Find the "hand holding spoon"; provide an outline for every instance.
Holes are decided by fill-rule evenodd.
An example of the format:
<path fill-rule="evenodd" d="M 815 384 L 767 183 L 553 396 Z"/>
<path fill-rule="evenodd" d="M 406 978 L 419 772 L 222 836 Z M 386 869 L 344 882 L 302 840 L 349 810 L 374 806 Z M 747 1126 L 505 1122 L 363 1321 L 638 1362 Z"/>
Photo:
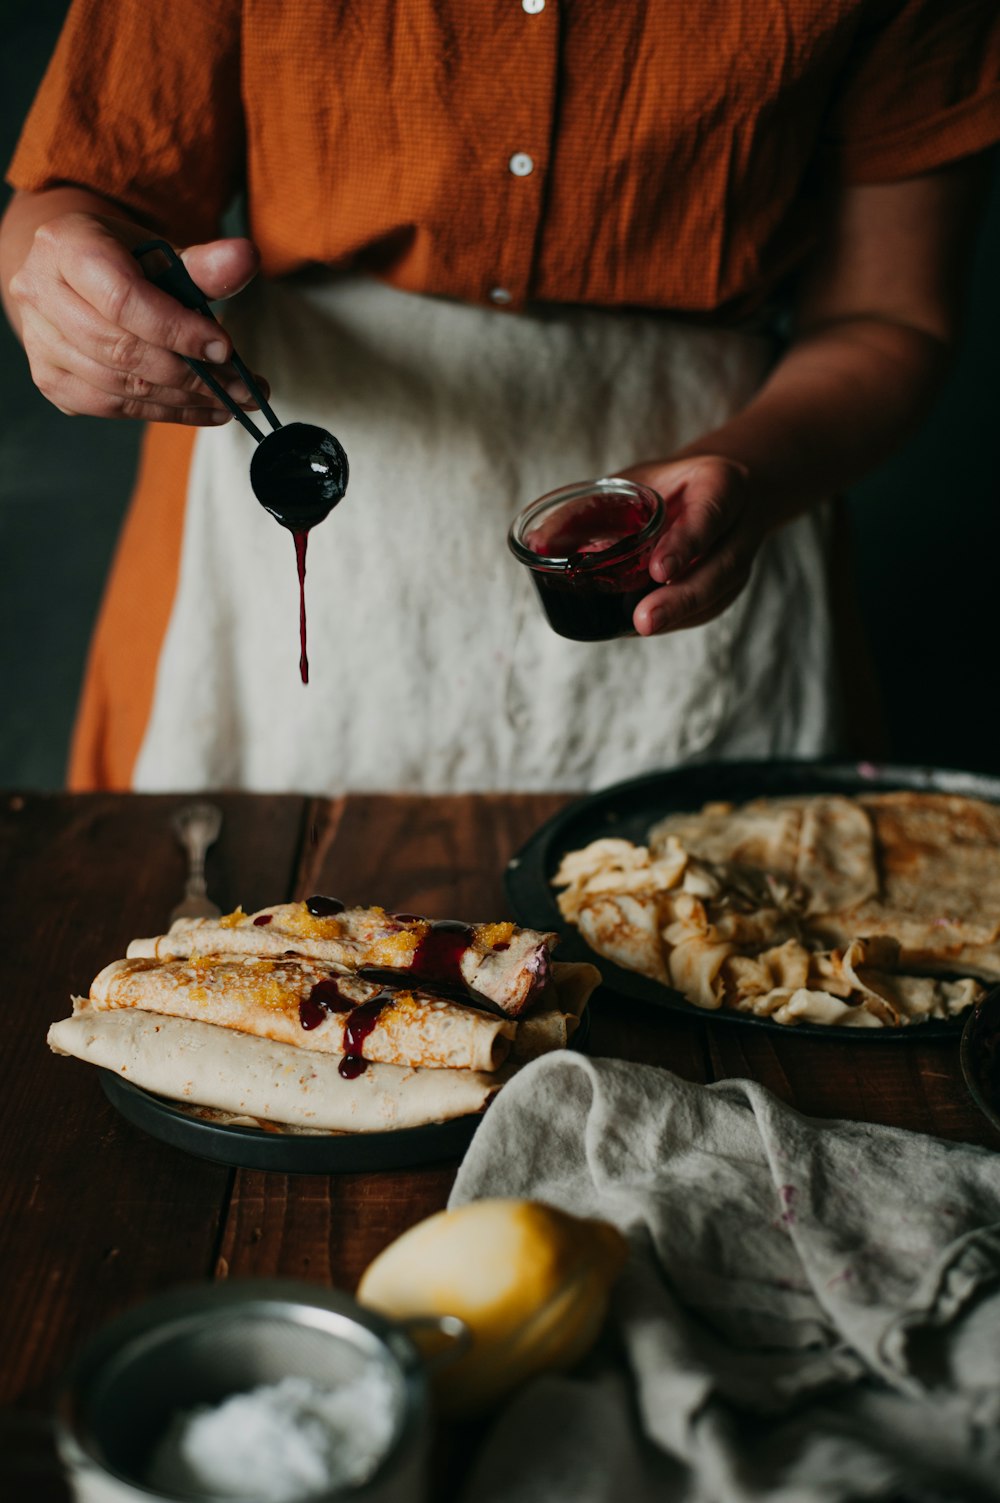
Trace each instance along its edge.
<path fill-rule="evenodd" d="M 349 475 L 347 455 L 336 437 L 318 426 L 297 422 L 282 426 L 247 367 L 234 348 L 230 361 L 273 429 L 265 435 L 201 361 L 184 355 L 185 361 L 258 443 L 250 464 L 250 484 L 259 503 L 281 524 L 294 534 L 300 597 L 300 674 L 303 684 L 308 683 L 309 671 L 306 640 L 305 571 L 307 536 L 312 527 L 323 521 L 345 494 Z M 217 322 L 207 300 L 168 241 L 150 240 L 137 246 L 132 252 L 142 265 L 144 256 L 156 254 L 162 261 L 158 269 L 144 273 L 157 286 L 184 305 Z"/>
<path fill-rule="evenodd" d="M 349 468 L 346 453 L 336 437 L 318 426 L 297 422 L 282 426 L 250 372 L 234 349 L 230 361 L 273 430 L 265 434 L 231 396 L 202 361 L 188 357 L 182 357 L 258 443 L 250 464 L 250 484 L 259 503 L 282 525 L 297 534 L 303 534 L 323 520 L 343 497 L 348 484 Z M 140 244 L 132 251 L 142 265 L 144 256 L 156 254 L 164 264 L 145 274 L 154 284 L 186 306 L 217 322 L 206 298 L 190 276 L 180 257 L 166 241 L 155 239 Z"/>

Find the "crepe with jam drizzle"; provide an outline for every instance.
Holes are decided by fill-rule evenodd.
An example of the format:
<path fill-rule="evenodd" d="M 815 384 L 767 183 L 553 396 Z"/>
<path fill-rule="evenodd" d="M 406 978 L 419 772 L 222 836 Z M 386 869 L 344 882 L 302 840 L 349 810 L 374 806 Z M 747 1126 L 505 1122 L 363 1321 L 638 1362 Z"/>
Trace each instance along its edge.
<path fill-rule="evenodd" d="M 489 1071 L 499 1068 L 510 1057 L 538 1051 L 537 1042 L 543 1035 L 554 1048 L 566 1043 L 577 1019 L 559 1008 L 559 995 L 516 1020 L 421 990 L 403 987 L 390 988 L 348 972 L 333 972 L 329 964 L 296 957 L 216 956 L 168 960 L 124 959 L 107 965 L 90 986 L 89 1005 L 100 1012 L 131 1008 L 211 1023 L 315 1052 L 389 1064 Z"/>
<path fill-rule="evenodd" d="M 554 935 L 516 929 L 513 924 L 459 925 L 372 909 L 347 909 L 332 899 L 316 898 L 247 915 L 240 910 L 216 922 L 179 922 L 165 935 L 132 943 L 128 958 L 111 963 L 95 979 L 88 997 L 75 999 L 73 1016 L 51 1026 L 49 1047 L 100 1065 L 174 1101 L 308 1130 L 365 1131 L 436 1121 L 481 1110 L 514 1070 L 539 1054 L 566 1046 L 601 975 L 592 965 L 552 962 Z"/>
<path fill-rule="evenodd" d="M 541 997 L 551 979 L 551 953 L 558 937 L 555 933 L 521 929 L 508 922 L 470 925 L 449 920 L 434 921 L 413 914 L 391 913 L 380 907 L 347 907 L 336 899 L 316 895 L 302 902 L 273 906 L 248 915 L 240 908 L 218 920 L 178 919 L 166 935 L 132 941 L 127 950 L 128 958 L 184 958 L 199 954 L 277 956 L 291 954 L 326 963 L 388 986 L 415 985 L 517 1017 Z"/>

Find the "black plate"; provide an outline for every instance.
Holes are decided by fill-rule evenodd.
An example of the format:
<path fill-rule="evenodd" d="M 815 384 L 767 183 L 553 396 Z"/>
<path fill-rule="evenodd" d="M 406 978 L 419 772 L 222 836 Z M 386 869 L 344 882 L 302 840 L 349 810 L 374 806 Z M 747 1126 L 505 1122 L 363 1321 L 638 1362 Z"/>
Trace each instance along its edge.
<path fill-rule="evenodd" d="M 225 1125 L 194 1117 L 171 1101 L 148 1092 L 110 1070 L 99 1070 L 103 1091 L 113 1106 L 132 1124 L 161 1141 L 199 1157 L 230 1166 L 286 1172 L 314 1173 L 361 1172 L 409 1168 L 462 1157 L 482 1117 L 481 1112 L 445 1122 L 387 1132 L 306 1136 L 296 1136 L 247 1127 Z M 585 1009 L 569 1047 L 585 1050 L 590 1025 L 589 1010 Z"/>
<path fill-rule="evenodd" d="M 960 1063 L 963 1076 L 973 1100 L 994 1128 L 1000 1133 L 1000 986 L 989 992 L 972 1011 L 963 1028 L 960 1046 Z"/>
<path fill-rule="evenodd" d="M 614 836 L 645 844 L 650 826 L 668 813 L 694 811 L 713 800 L 740 802 L 761 796 L 886 791 L 901 789 L 949 793 L 1000 803 L 1000 779 L 966 772 L 886 764 L 803 761 L 760 761 L 692 765 L 624 781 L 572 803 L 539 828 L 507 865 L 504 885 L 515 917 L 521 925 L 560 933 L 559 959 L 592 961 L 600 967 L 606 989 L 652 1005 L 729 1024 L 825 1038 L 849 1036 L 869 1041 L 954 1036 L 963 1025 L 962 1017 L 897 1028 L 853 1028 L 806 1023 L 791 1025 L 723 1009 L 707 1013 L 686 1000 L 680 993 L 652 979 L 624 969 L 589 950 L 576 929 L 561 917 L 551 881 L 564 854 L 601 837 Z"/>

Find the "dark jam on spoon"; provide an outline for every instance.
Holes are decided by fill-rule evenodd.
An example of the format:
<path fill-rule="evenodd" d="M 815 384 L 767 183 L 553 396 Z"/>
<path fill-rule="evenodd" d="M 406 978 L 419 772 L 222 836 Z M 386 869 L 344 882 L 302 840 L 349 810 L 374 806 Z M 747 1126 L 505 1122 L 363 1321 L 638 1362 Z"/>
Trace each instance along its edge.
<path fill-rule="evenodd" d="M 269 433 L 256 448 L 250 467 L 251 486 L 262 506 L 282 525 L 292 532 L 295 544 L 300 596 L 300 676 L 305 685 L 309 680 L 306 640 L 305 569 L 308 532 L 325 518 L 343 497 L 348 483 L 349 469 L 346 453 L 336 438 L 325 430 L 309 424 L 290 423 Z"/>
<path fill-rule="evenodd" d="M 323 521 L 343 497 L 348 484 L 349 468 L 346 453 L 335 436 L 315 425 L 292 422 L 267 435 L 255 450 L 250 467 L 251 485 L 260 504 L 281 524 L 293 532 L 306 532 Z"/>
<path fill-rule="evenodd" d="M 298 421 L 282 425 L 234 349 L 231 357 L 244 382 L 270 423 L 272 432 L 264 433 L 219 385 L 200 362 L 191 360 L 192 367 L 213 389 L 258 442 L 250 464 L 250 483 L 257 500 L 279 523 L 295 534 L 300 586 L 300 672 L 303 683 L 308 683 L 304 586 L 306 539 L 309 530 L 322 521 L 344 496 L 350 476 L 347 456 L 337 437 L 322 428 Z M 207 300 L 167 241 L 152 238 L 132 250 L 150 281 L 184 305 L 214 319 Z M 147 266 L 143 257 L 156 254 L 158 261 Z"/>

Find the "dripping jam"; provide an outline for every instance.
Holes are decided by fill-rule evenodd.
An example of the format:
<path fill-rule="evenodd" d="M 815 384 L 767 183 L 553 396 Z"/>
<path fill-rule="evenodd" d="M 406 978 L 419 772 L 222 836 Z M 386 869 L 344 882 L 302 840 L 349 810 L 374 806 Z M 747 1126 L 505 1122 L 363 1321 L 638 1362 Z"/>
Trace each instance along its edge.
<path fill-rule="evenodd" d="M 281 427 L 271 412 L 267 413 L 274 431 L 258 446 L 251 461 L 250 476 L 252 489 L 263 507 L 293 535 L 300 593 L 300 676 L 304 685 L 309 683 L 309 667 L 306 642 L 305 572 L 309 530 L 324 520 L 344 496 L 348 484 L 349 468 L 346 452 L 334 435 L 312 424 L 293 422 Z"/>
<path fill-rule="evenodd" d="M 300 659 L 299 666 L 301 682 L 306 686 L 309 681 L 309 668 L 307 650 L 307 620 L 305 594 L 306 556 L 308 540 L 308 529 L 293 532 L 300 597 L 299 625 L 300 643 Z"/>
<path fill-rule="evenodd" d="M 401 973 L 431 989 L 468 997 L 469 991 L 461 970 L 462 957 L 473 941 L 473 929 L 460 921 L 442 920 L 431 922 L 415 948 L 408 964 L 397 971 L 387 967 L 363 967 L 358 970 L 359 977 L 379 983 L 397 983 Z M 413 915 L 393 914 L 393 918 L 404 923 L 427 922 Z"/>
<path fill-rule="evenodd" d="M 344 1079 L 354 1079 L 364 1072 L 368 1063 L 363 1054 L 364 1043 L 375 1027 L 382 1012 L 393 1000 L 392 993 L 384 992 L 355 1008 L 347 1019 L 344 1029 L 344 1054 L 338 1067 L 338 1072 Z"/>
<path fill-rule="evenodd" d="M 341 1059 L 337 1069 L 343 1079 L 354 1079 L 361 1075 L 367 1069 L 368 1061 L 361 1056 L 345 1055 Z"/>
<path fill-rule="evenodd" d="M 344 997 L 335 978 L 327 978 L 315 983 L 308 996 L 299 1001 L 299 1018 L 302 1028 L 308 1031 L 320 1026 L 331 1013 L 350 1011 L 355 1005 L 353 1001 Z"/>
<path fill-rule="evenodd" d="M 400 924 L 428 924 L 412 955 L 409 965 L 399 971 L 378 967 L 360 967 L 356 973 L 359 978 L 391 986 L 398 985 L 401 975 L 439 992 L 469 996 L 469 990 L 461 971 L 462 957 L 473 942 L 474 932 L 471 926 L 459 921 L 443 920 L 429 922 L 416 915 L 399 913 L 390 916 Z M 299 1017 L 302 1028 L 308 1030 L 318 1027 L 333 1013 L 348 1013 L 343 1032 L 343 1053 L 337 1072 L 345 1079 L 357 1079 L 367 1068 L 364 1045 L 384 1010 L 394 999 L 392 991 L 382 991 L 368 1001 L 357 1005 L 343 996 L 336 979 L 331 977 L 317 982 L 306 997 L 299 1002 Z M 331 916 L 344 911 L 344 904 L 336 899 L 315 894 L 306 900 L 307 910 L 315 917 Z M 507 949 L 504 942 L 494 948 Z"/>
<path fill-rule="evenodd" d="M 382 1012 L 394 1000 L 391 993 L 383 991 L 365 1003 L 357 1004 L 344 996 L 336 979 L 331 977 L 317 982 L 307 996 L 299 1001 L 299 1018 L 301 1027 L 308 1031 L 320 1026 L 333 1013 L 348 1013 L 343 1030 L 344 1053 L 338 1066 L 338 1072 L 344 1079 L 355 1079 L 364 1072 L 368 1063 L 363 1054 L 364 1044 L 375 1027 Z"/>

